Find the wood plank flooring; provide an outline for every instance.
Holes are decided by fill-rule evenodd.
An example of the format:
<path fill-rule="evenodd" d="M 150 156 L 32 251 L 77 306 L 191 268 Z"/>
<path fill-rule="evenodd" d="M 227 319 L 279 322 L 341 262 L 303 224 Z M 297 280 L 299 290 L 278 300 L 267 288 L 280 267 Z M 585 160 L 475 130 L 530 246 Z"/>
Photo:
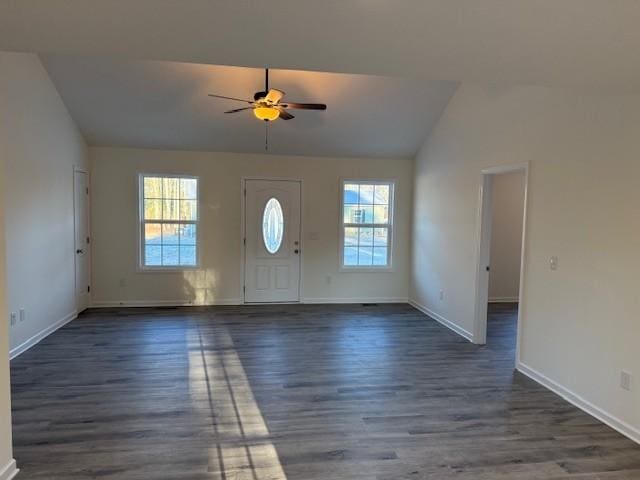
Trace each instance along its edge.
<path fill-rule="evenodd" d="M 502 307 L 490 312 L 487 347 L 474 346 L 407 305 L 355 306 L 291 305 L 168 309 L 93 310 L 86 313 L 11 362 L 15 456 L 22 470 L 18 479 L 221 480 L 426 480 L 640 480 L 640 447 L 522 375 L 514 373 L 515 309 Z"/>

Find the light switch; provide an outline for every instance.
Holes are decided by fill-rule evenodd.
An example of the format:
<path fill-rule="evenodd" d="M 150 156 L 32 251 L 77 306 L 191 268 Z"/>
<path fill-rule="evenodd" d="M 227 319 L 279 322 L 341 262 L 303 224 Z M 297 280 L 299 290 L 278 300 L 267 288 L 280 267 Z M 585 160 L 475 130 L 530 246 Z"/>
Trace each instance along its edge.
<path fill-rule="evenodd" d="M 557 270 L 558 266 L 558 257 L 554 256 L 553 255 L 550 259 L 549 263 L 551 271 L 552 270 Z"/>

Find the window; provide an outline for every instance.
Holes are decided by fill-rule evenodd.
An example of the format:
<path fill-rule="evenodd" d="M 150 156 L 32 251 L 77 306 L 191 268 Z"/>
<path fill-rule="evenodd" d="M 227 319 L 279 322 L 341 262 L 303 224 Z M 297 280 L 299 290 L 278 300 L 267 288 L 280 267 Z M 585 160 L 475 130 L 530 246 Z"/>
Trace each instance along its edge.
<path fill-rule="evenodd" d="M 193 177 L 173 176 L 140 175 L 141 267 L 151 269 L 158 268 L 197 267 L 198 192 L 198 179 Z"/>
<path fill-rule="evenodd" d="M 262 227 L 263 231 L 263 239 L 266 250 L 272 255 L 276 254 L 282 245 L 284 230 L 284 220 L 283 211 L 280 203 L 275 197 L 268 200 L 265 206 L 263 214 L 263 223 Z"/>
<path fill-rule="evenodd" d="M 390 182 L 356 181 L 344 181 L 343 185 L 342 200 L 342 267 L 347 268 L 383 268 L 391 266 L 391 249 L 394 183 Z"/>

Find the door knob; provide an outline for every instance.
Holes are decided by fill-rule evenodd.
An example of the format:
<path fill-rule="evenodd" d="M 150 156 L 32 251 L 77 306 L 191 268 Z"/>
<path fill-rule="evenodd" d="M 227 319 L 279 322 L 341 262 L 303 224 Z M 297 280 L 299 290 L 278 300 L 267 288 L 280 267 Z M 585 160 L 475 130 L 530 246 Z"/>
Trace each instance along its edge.
<path fill-rule="evenodd" d="M 294 252 L 295 254 L 299 254 L 299 250 L 297 249 L 295 249 Z"/>
<path fill-rule="evenodd" d="M 77 254 L 81 254 L 85 252 L 81 249 L 77 249 L 76 252 Z"/>

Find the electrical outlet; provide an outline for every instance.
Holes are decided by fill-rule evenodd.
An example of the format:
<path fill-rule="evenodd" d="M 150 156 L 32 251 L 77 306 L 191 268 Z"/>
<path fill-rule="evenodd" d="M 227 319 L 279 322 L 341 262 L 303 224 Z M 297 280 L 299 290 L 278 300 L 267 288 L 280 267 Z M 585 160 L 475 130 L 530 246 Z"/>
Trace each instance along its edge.
<path fill-rule="evenodd" d="M 552 270 L 557 270 L 558 266 L 558 258 L 557 256 L 554 256 L 550 257 L 550 261 L 549 262 L 551 271 Z"/>
<path fill-rule="evenodd" d="M 632 375 L 630 372 L 626 371 L 621 371 L 620 380 L 620 385 L 622 389 L 629 391 L 631 391 L 633 386 L 632 383 Z"/>
<path fill-rule="evenodd" d="M 10 324 L 11 326 L 15 326 L 17 321 L 17 316 L 16 312 L 11 312 L 10 315 Z"/>
<path fill-rule="evenodd" d="M 439 299 L 442 301 L 444 298 L 444 290 L 442 289 L 440 289 L 439 294 Z"/>
<path fill-rule="evenodd" d="M 26 315 L 24 307 L 19 310 L 19 318 L 20 322 L 24 322 L 26 319 Z"/>

